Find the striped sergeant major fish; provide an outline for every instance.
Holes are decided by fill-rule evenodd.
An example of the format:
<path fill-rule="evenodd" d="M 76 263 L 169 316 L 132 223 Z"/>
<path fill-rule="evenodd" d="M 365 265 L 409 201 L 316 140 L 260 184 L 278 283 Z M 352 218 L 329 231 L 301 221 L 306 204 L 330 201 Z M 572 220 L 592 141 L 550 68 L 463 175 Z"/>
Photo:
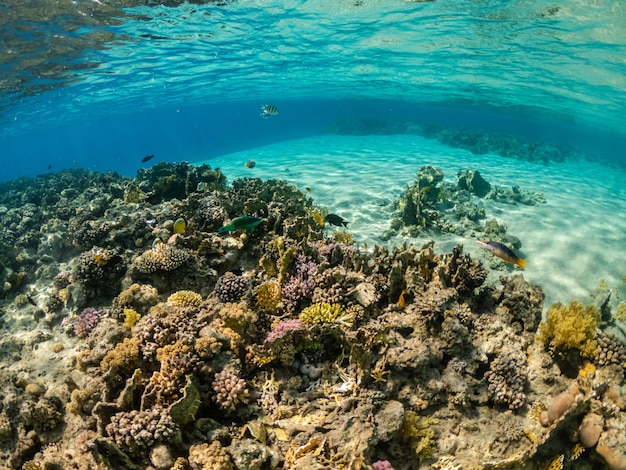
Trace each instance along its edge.
<path fill-rule="evenodd" d="M 261 112 L 260 116 L 264 118 L 268 118 L 270 116 L 274 116 L 278 114 L 278 109 L 277 107 L 273 105 L 266 104 L 261 107 Z"/>

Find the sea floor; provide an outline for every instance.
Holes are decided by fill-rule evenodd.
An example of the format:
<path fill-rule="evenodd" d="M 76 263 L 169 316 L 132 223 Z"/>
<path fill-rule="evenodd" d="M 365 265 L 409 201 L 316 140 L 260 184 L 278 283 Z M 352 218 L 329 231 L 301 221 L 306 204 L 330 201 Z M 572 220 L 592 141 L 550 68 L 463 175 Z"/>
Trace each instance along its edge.
<path fill-rule="evenodd" d="M 623 285 L 626 272 L 626 217 L 626 187 L 622 184 L 626 175 L 624 169 L 584 160 L 538 164 L 491 154 L 479 155 L 414 135 L 370 136 L 344 136 L 328 135 L 290 141 L 227 155 L 204 162 L 222 169 L 231 180 L 241 177 L 279 178 L 296 185 L 302 190 L 309 188 L 316 203 L 350 221 L 349 229 L 361 245 L 413 243 L 418 246 L 434 238 L 438 252 L 448 251 L 455 243 L 462 243 L 465 252 L 487 259 L 488 255 L 472 239 L 448 234 L 418 238 L 394 236 L 387 241 L 380 238 L 389 228 L 395 201 L 415 178 L 419 167 L 432 164 L 444 171 L 444 181 L 455 182 L 458 171 L 469 168 L 477 170 L 492 185 L 507 187 L 517 186 L 526 191 L 540 191 L 545 195 L 546 203 L 533 206 L 515 205 L 488 200 L 479 201 L 489 218 L 507 226 L 507 232 L 519 238 L 522 243 L 521 253 L 528 262 L 522 273 L 527 281 L 540 286 L 546 294 L 546 307 L 557 301 L 568 302 L 573 299 L 588 301 L 590 293 L 603 278 L 610 288 L 617 290 Z M 254 160 L 256 164 L 252 169 L 243 165 L 247 160 Z M 508 272 L 520 271 L 518 267 L 508 266 Z M 492 272 L 492 278 L 502 273 Z"/>

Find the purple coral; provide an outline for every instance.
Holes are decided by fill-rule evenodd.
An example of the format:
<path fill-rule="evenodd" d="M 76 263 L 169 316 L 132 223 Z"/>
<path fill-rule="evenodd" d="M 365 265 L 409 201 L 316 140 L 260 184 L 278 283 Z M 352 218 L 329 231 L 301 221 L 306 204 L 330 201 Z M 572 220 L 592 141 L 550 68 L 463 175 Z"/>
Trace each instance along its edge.
<path fill-rule="evenodd" d="M 290 319 L 279 322 L 267 336 L 267 341 L 272 342 L 279 339 L 283 337 L 290 332 L 295 331 L 299 331 L 308 329 L 307 325 L 299 319 Z"/>
<path fill-rule="evenodd" d="M 373 470 L 394 470 L 394 469 L 389 461 L 385 460 L 381 460 L 374 462 L 372 465 Z"/>
<path fill-rule="evenodd" d="M 315 282 L 314 277 L 317 272 L 318 267 L 316 263 L 302 254 L 297 256 L 294 271 L 283 284 L 281 289 L 282 293 L 283 303 L 288 311 L 295 312 L 302 299 L 312 296 L 315 286 Z"/>
<path fill-rule="evenodd" d="M 82 338 L 87 337 L 92 330 L 96 327 L 101 320 L 102 316 L 102 311 L 96 308 L 92 307 L 87 307 L 81 312 L 75 320 L 73 326 L 73 330 L 75 335 Z"/>

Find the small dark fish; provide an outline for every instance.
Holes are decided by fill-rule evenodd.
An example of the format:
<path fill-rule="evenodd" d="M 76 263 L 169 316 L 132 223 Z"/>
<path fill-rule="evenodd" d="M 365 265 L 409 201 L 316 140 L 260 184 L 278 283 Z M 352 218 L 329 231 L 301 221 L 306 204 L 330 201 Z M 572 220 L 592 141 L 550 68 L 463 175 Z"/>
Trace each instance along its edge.
<path fill-rule="evenodd" d="M 278 114 L 278 108 L 275 106 L 266 104 L 261 107 L 262 112 L 260 116 L 264 118 L 268 118 L 270 116 L 274 116 Z"/>
<path fill-rule="evenodd" d="M 37 304 L 31 296 L 27 294 L 26 297 L 29 303 L 34 306 L 36 307 L 38 306 Z"/>
<path fill-rule="evenodd" d="M 488 241 L 476 240 L 480 245 L 494 255 L 502 259 L 507 262 L 515 264 L 522 268 L 525 268 L 526 261 L 520 258 L 510 249 L 505 245 L 498 242 L 492 241 Z"/>
<path fill-rule="evenodd" d="M 142 163 L 148 162 L 149 161 L 155 157 L 155 155 L 150 155 L 143 157 L 141 160 Z"/>
<path fill-rule="evenodd" d="M 349 222 L 345 220 L 341 217 L 335 214 L 328 214 L 325 218 L 325 219 L 330 225 L 347 227 L 347 225 Z"/>
<path fill-rule="evenodd" d="M 263 219 L 257 217 L 251 216 L 243 216 L 234 219 L 228 224 L 222 227 L 217 230 L 218 233 L 229 232 L 239 230 L 244 230 L 250 232 L 254 231 L 257 226 L 263 222 Z"/>
<path fill-rule="evenodd" d="M 49 170 L 53 167 L 52 166 L 50 163 L 47 167 L 48 171 Z"/>
<path fill-rule="evenodd" d="M 250 168 L 254 168 L 256 164 L 255 161 L 251 159 L 244 163 L 244 165 L 245 167 Z"/>

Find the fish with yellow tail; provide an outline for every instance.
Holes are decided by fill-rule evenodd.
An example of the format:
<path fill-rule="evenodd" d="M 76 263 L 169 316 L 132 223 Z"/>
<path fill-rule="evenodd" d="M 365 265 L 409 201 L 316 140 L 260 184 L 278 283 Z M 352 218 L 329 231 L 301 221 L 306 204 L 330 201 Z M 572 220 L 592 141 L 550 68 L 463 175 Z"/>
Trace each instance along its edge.
<path fill-rule="evenodd" d="M 509 248 L 505 245 L 501 243 L 493 241 L 489 241 L 477 240 L 480 245 L 494 255 L 502 259 L 507 262 L 515 264 L 522 268 L 524 268 L 526 264 L 525 260 L 520 258 Z"/>

